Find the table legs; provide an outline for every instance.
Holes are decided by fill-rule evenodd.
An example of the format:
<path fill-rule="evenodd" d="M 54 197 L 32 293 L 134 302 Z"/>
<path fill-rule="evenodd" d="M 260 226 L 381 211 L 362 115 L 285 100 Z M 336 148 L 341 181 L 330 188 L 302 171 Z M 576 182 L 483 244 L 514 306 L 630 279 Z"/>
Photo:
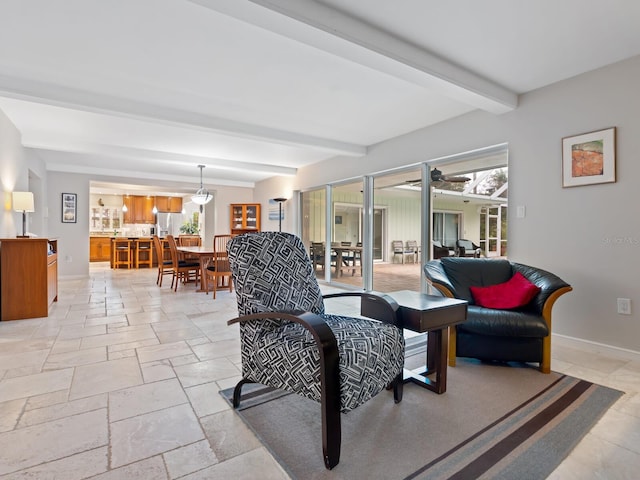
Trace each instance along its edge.
<path fill-rule="evenodd" d="M 447 366 L 448 340 L 447 328 L 442 329 L 432 330 L 427 333 L 427 342 L 426 365 L 414 370 L 404 369 L 404 379 L 405 383 L 410 382 L 416 383 L 422 387 L 440 394 L 446 391 Z"/>
<path fill-rule="evenodd" d="M 206 269 L 208 264 L 213 257 L 204 255 L 199 255 L 200 275 L 200 288 L 196 291 L 203 292 L 208 291 L 208 287 L 206 273 Z"/>

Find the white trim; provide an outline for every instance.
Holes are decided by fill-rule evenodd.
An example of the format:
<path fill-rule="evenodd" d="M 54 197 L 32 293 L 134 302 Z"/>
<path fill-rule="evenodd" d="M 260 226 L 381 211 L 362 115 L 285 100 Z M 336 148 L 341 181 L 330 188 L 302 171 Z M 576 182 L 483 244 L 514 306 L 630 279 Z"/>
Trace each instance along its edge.
<path fill-rule="evenodd" d="M 552 333 L 552 348 L 553 350 L 553 345 L 577 348 L 596 354 L 602 354 L 632 361 L 640 361 L 640 352 L 632 350 L 591 341 L 583 339 Z"/>

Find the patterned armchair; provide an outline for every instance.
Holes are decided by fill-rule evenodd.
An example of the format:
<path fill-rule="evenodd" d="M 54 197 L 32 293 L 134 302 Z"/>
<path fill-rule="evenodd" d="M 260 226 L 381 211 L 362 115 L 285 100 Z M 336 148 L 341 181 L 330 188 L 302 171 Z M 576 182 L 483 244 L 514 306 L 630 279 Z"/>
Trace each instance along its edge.
<path fill-rule="evenodd" d="M 237 236 L 229 242 L 228 251 L 237 297 L 239 317 L 227 323 L 240 323 L 242 370 L 242 380 L 235 386 L 233 401 L 235 409 L 240 405 L 242 385 L 246 383 L 258 383 L 298 394 L 321 403 L 323 453 L 325 465 L 329 470 L 339 463 L 341 435 L 340 413 L 346 413 L 367 401 L 388 387 L 393 387 L 396 404 L 402 399 L 402 375 L 404 360 L 404 339 L 396 318 L 397 304 L 389 297 L 369 292 L 347 292 L 322 296 L 310 260 L 300 239 L 288 233 L 262 232 Z M 381 321 L 325 314 L 323 299 L 337 296 L 361 296 L 375 302 L 362 302 L 362 314 Z"/>

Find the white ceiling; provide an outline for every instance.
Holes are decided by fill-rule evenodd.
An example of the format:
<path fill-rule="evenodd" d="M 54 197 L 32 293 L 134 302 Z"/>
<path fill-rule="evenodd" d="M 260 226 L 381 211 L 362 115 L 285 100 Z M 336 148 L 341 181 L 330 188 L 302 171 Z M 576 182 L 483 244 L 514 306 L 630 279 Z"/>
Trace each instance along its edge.
<path fill-rule="evenodd" d="M 337 155 L 363 156 L 368 146 L 480 108 L 498 115 L 516 108 L 519 94 L 640 54 L 640 2 L 625 0 L 538 0 L 534 2 L 458 0 L 454 2 L 422 0 L 322 0 L 0 0 L 0 108 L 21 131 L 24 146 L 38 150 L 50 171 L 91 172 L 98 181 L 192 188 L 199 182 L 198 164 L 204 164 L 205 185 L 249 185 L 274 175 L 294 175 L 297 168 Z"/>

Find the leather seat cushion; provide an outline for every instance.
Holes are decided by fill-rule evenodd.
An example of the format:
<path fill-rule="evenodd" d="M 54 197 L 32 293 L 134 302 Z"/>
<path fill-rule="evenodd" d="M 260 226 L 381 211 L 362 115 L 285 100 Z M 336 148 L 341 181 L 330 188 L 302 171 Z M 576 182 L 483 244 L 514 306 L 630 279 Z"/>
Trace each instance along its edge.
<path fill-rule="evenodd" d="M 467 321 L 457 326 L 458 331 L 464 331 L 472 333 L 484 335 L 518 337 L 530 337 L 539 338 L 549 336 L 549 330 L 546 323 L 543 318 L 538 315 L 530 313 L 507 310 L 501 310 L 484 308 L 476 305 L 468 305 Z"/>

